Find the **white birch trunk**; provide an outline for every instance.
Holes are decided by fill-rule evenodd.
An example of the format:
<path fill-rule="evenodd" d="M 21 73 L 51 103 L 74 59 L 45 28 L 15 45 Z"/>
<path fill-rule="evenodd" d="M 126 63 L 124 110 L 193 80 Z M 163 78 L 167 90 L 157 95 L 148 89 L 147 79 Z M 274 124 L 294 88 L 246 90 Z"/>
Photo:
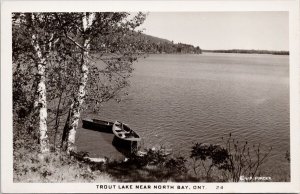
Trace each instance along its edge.
<path fill-rule="evenodd" d="M 38 39 L 36 34 L 32 34 L 32 45 L 34 48 L 37 59 L 37 75 L 38 77 L 37 98 L 35 102 L 35 105 L 38 110 L 39 114 L 39 123 L 40 143 L 40 149 L 41 153 L 44 153 L 49 152 L 49 141 L 47 133 L 47 106 L 46 95 L 45 76 L 46 60 L 42 53 L 41 48 L 38 42 Z"/>
<path fill-rule="evenodd" d="M 74 101 L 71 106 L 72 108 L 70 118 L 70 123 L 68 135 L 67 152 L 70 153 L 71 151 L 75 151 L 75 145 L 76 131 L 78 127 L 78 123 L 80 118 L 80 113 L 85 96 L 86 90 L 86 86 L 88 78 L 89 68 L 89 62 L 88 58 L 90 46 L 90 38 L 85 38 L 83 41 L 83 48 L 86 50 L 82 50 L 81 66 L 80 73 L 80 80 L 78 92 L 75 97 Z M 93 21 L 95 17 L 95 14 L 93 13 L 89 15 L 85 13 L 82 21 L 83 27 L 84 32 L 91 27 Z"/>

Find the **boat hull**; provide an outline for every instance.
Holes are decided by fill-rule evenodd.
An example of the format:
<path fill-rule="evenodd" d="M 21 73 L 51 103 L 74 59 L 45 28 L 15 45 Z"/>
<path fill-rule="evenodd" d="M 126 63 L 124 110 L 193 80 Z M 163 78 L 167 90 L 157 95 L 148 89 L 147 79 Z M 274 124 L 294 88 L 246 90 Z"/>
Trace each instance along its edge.
<path fill-rule="evenodd" d="M 126 156 L 130 156 L 132 153 L 136 153 L 138 149 L 138 142 L 136 141 L 127 141 L 119 138 L 115 136 L 113 139 L 112 144 L 119 152 Z"/>

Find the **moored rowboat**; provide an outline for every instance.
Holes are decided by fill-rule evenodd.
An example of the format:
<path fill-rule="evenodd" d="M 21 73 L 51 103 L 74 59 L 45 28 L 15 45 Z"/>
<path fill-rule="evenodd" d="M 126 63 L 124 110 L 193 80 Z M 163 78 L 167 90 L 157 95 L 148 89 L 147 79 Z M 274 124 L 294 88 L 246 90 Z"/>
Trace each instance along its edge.
<path fill-rule="evenodd" d="M 120 139 L 126 141 L 136 142 L 141 140 L 140 136 L 135 132 L 128 126 L 125 124 L 118 121 L 116 121 L 113 125 L 112 130 L 115 136 Z"/>
<path fill-rule="evenodd" d="M 83 126 L 85 128 L 93 129 L 106 132 L 112 133 L 112 130 L 113 122 L 106 121 L 97 119 L 95 119 L 86 118 L 82 120 Z"/>

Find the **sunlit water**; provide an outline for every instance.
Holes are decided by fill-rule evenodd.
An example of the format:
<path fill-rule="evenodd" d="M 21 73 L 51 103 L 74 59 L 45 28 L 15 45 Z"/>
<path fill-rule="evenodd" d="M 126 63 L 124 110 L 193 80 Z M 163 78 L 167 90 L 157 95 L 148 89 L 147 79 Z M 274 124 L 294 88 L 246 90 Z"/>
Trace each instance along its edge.
<path fill-rule="evenodd" d="M 289 165 L 284 155 L 289 148 L 289 126 L 289 61 L 288 56 L 241 54 L 221 54 L 205 53 L 201 55 L 152 55 L 145 59 L 141 59 L 138 63 L 134 64 L 135 70 L 131 79 L 131 85 L 129 89 L 129 95 L 121 103 L 111 102 L 104 105 L 100 114 L 83 113 L 87 116 L 112 121 L 119 120 L 129 124 L 143 139 L 144 146 L 149 147 L 161 145 L 172 148 L 176 152 L 188 157 L 193 142 L 214 143 L 220 143 L 221 137 L 227 138 L 229 134 L 240 141 L 247 141 L 253 144 L 261 143 L 266 149 L 272 145 L 273 149 L 271 155 L 264 168 L 265 175 L 274 176 L 285 174 L 289 174 Z M 80 128 L 78 133 L 77 142 L 79 149 L 91 152 L 95 156 L 115 156 L 119 154 L 111 147 L 112 135 Z"/>

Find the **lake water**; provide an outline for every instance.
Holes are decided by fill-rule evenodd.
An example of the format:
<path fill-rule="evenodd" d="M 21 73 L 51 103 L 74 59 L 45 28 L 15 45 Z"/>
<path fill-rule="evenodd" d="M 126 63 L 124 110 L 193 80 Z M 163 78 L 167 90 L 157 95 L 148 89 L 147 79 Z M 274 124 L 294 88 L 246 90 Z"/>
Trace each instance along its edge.
<path fill-rule="evenodd" d="M 145 59 L 141 59 L 138 63 L 134 64 L 135 70 L 131 79 L 131 85 L 128 96 L 120 103 L 110 102 L 104 105 L 100 114 L 96 115 L 87 112 L 83 115 L 106 120 L 120 120 L 130 125 L 136 132 L 142 136 L 144 146 L 149 147 L 161 145 L 172 148 L 175 152 L 188 156 L 193 142 L 214 143 L 219 143 L 222 136 L 227 138 L 230 133 L 241 141 L 247 141 L 253 144 L 261 143 L 262 147 L 273 147 L 272 154 L 264 168 L 266 175 L 275 177 L 283 173 L 289 175 L 289 165 L 284 156 L 290 145 L 289 104 L 289 56 L 242 54 L 227 54 L 205 53 L 201 55 L 174 55 L 170 54 L 152 55 Z M 111 146 L 112 135 L 80 128 L 78 132 L 77 143 L 80 150 L 90 151 L 93 156 L 113 156 L 119 154 Z"/>

